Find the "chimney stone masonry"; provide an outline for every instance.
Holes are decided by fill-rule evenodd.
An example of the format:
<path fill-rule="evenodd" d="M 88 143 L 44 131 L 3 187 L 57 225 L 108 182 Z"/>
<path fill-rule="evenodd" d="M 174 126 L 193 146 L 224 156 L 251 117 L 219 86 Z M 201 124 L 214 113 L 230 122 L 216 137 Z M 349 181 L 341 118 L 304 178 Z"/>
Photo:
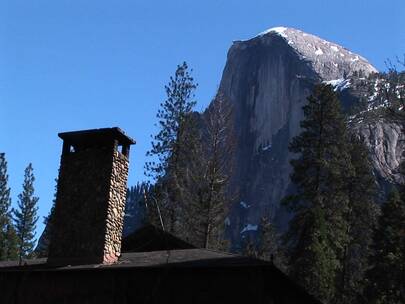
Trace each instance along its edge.
<path fill-rule="evenodd" d="M 48 258 L 48 264 L 57 265 L 64 265 L 91 264 L 95 263 L 112 264 L 118 260 L 121 250 L 121 243 L 126 196 L 130 145 L 136 143 L 119 128 L 105 128 L 72 132 L 60 133 L 59 137 L 63 139 L 63 147 L 58 182 L 54 219 Z"/>

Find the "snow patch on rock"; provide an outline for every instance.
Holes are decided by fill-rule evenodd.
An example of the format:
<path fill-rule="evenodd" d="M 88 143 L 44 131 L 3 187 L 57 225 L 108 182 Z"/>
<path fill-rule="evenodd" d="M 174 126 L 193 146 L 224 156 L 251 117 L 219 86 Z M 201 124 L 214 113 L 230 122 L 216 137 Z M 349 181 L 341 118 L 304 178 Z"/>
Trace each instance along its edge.
<path fill-rule="evenodd" d="M 342 91 L 349 88 L 351 84 L 350 81 L 350 79 L 346 79 L 340 78 L 342 79 L 338 79 L 327 81 L 322 82 L 329 85 L 330 85 L 334 87 L 334 91 L 336 92 L 337 91 L 341 92 Z"/>
<path fill-rule="evenodd" d="M 285 27 L 283 27 L 279 26 L 281 27 L 274 27 L 266 30 L 258 34 L 257 37 L 260 37 L 265 35 L 269 33 L 275 33 L 279 35 L 284 38 L 287 38 L 287 34 L 286 36 L 285 31 L 288 29 Z"/>
<path fill-rule="evenodd" d="M 257 231 L 258 229 L 258 225 L 248 224 L 241 230 L 243 231 L 239 232 L 242 234 L 249 231 Z"/>
<path fill-rule="evenodd" d="M 243 201 L 241 201 L 240 204 L 240 206 L 246 209 L 247 209 L 251 206 L 249 205 Z"/>
<path fill-rule="evenodd" d="M 262 148 L 262 151 L 267 151 L 271 149 L 272 145 L 273 144 L 269 144 L 265 146 Z"/>
<path fill-rule="evenodd" d="M 323 49 L 318 48 L 315 52 L 315 55 L 323 55 L 324 54 L 322 50 Z"/>

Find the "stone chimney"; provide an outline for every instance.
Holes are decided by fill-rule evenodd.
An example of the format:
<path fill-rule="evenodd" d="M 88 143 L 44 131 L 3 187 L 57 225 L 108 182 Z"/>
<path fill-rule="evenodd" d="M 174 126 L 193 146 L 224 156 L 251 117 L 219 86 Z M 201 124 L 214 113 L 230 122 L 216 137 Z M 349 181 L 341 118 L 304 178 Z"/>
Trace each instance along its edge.
<path fill-rule="evenodd" d="M 121 250 L 121 242 L 126 196 L 130 145 L 136 143 L 119 128 L 104 128 L 98 129 L 62 133 L 58 134 L 63 141 L 63 147 L 58 182 L 54 219 L 48 258 L 48 264 L 58 265 L 96 263 L 111 264 L 118 260 Z"/>

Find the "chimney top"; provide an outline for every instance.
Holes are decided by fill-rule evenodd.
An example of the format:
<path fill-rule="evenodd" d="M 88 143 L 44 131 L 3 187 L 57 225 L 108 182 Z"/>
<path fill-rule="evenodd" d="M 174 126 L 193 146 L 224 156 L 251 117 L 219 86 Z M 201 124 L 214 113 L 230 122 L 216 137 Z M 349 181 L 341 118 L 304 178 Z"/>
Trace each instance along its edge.
<path fill-rule="evenodd" d="M 117 127 L 113 127 L 111 128 L 105 128 L 76 131 L 59 133 L 58 136 L 65 141 L 72 145 L 76 147 L 82 147 L 97 146 L 110 143 L 115 140 L 118 141 L 118 144 L 128 146 L 136 143 L 133 139 L 126 135 L 124 131 Z"/>

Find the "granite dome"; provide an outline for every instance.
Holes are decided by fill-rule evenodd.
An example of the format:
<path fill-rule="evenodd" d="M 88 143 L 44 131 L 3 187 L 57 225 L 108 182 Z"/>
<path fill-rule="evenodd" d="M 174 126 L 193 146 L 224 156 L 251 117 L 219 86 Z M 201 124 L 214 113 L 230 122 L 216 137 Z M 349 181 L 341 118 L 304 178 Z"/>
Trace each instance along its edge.
<path fill-rule="evenodd" d="M 337 79 L 350 75 L 355 71 L 363 71 L 366 75 L 372 73 L 378 72 L 376 68 L 369 63 L 365 58 L 352 52 L 344 47 L 311 34 L 309 34 L 297 29 L 284 27 L 274 27 L 260 33 L 253 38 L 243 41 L 235 41 L 233 47 L 242 47 L 257 40 L 265 44 L 269 44 L 273 43 L 275 39 L 283 39 L 300 57 L 308 62 L 323 80 L 330 80 Z"/>

